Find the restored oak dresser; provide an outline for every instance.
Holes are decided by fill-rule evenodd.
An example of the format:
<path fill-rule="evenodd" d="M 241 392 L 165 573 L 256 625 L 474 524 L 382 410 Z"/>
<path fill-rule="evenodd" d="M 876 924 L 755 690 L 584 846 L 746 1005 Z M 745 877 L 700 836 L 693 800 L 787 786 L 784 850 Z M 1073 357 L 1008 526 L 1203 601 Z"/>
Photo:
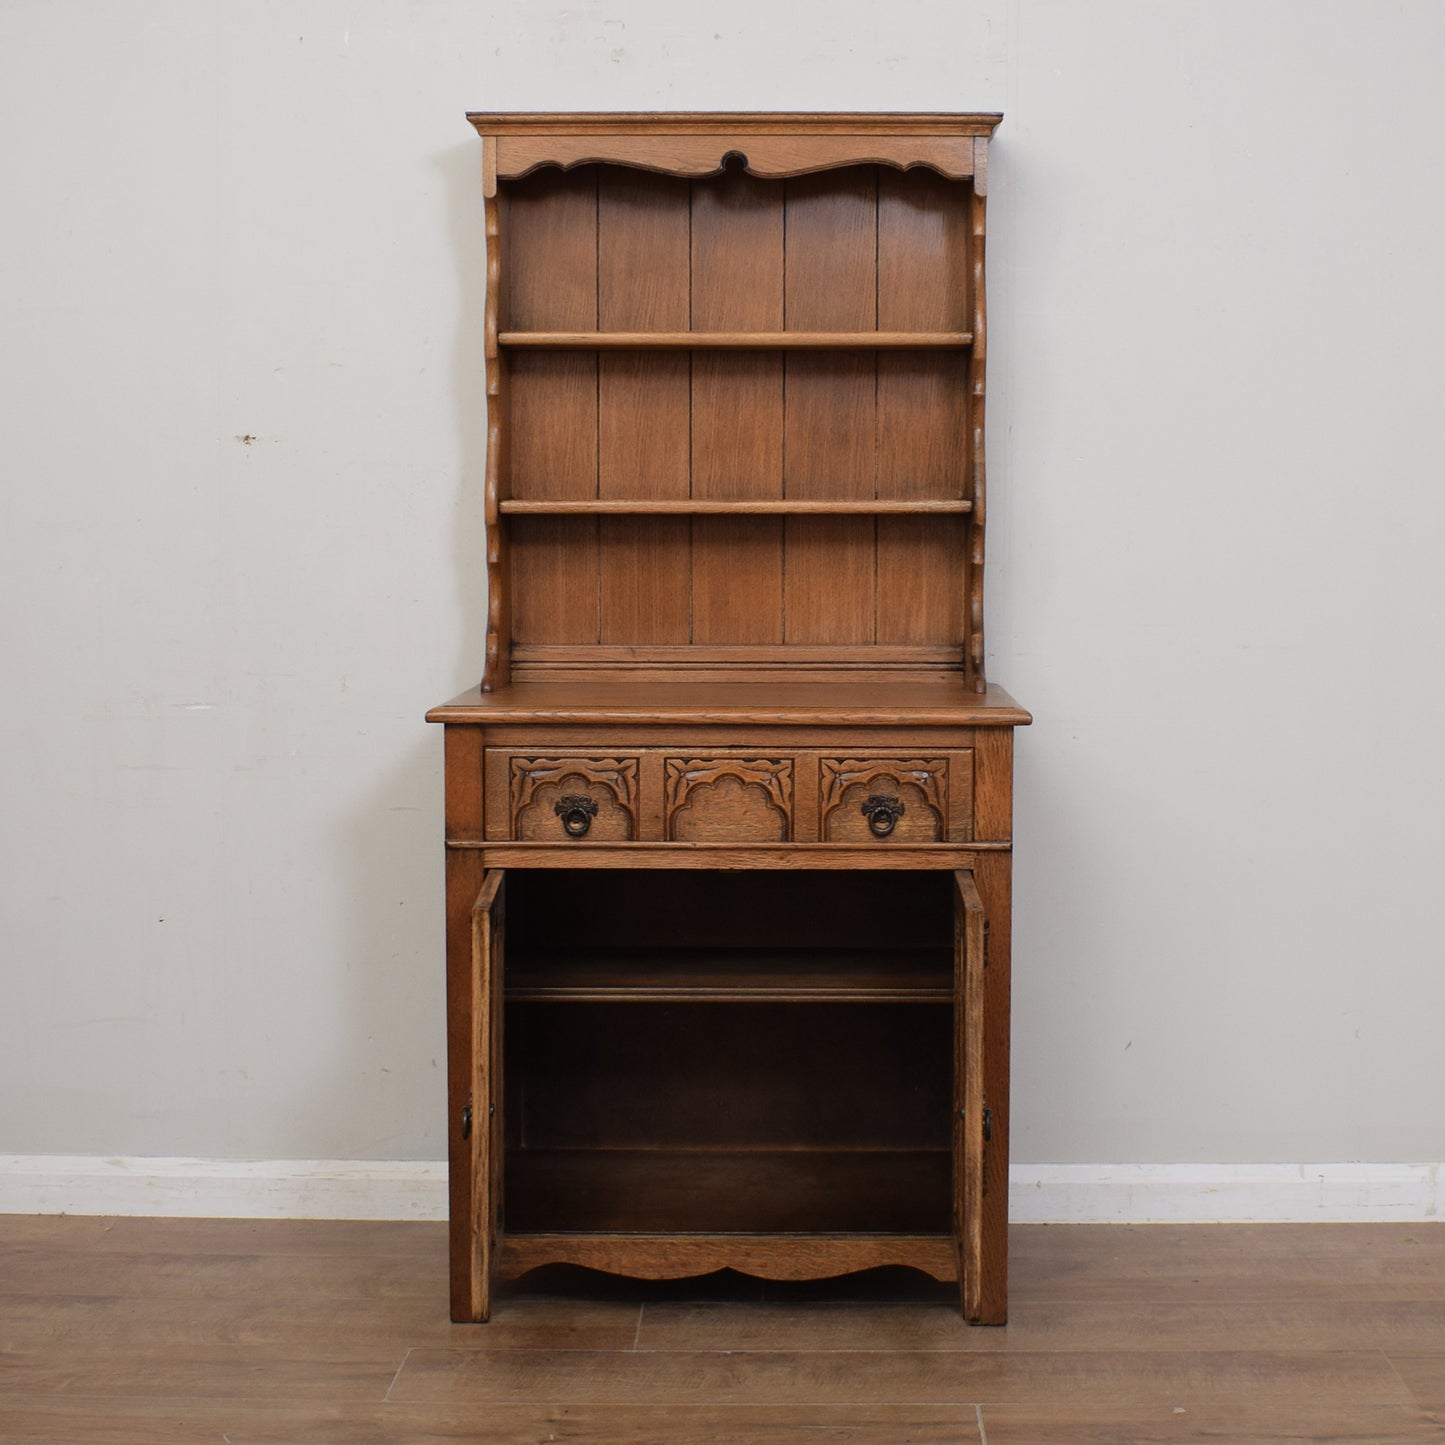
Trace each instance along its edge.
<path fill-rule="evenodd" d="M 732 1268 L 766 1277 L 808 1278 L 897 1263 L 958 1283 L 967 1319 L 998 1324 L 1006 1315 L 1012 735 L 1030 716 L 984 678 L 985 194 L 992 114 L 477 114 L 486 220 L 487 637 L 482 685 L 427 715 L 445 725 L 451 1278 L 452 1318 L 486 1320 L 494 1282 L 555 1261 L 652 1278 Z"/>

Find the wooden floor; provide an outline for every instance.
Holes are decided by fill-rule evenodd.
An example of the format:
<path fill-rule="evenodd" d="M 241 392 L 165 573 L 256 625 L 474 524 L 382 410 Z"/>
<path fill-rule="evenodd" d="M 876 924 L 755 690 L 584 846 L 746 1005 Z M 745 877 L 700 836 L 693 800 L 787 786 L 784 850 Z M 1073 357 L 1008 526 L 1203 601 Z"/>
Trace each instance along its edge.
<path fill-rule="evenodd" d="M 447 1322 L 444 1227 L 428 1224 L 208 1221 L 0 1216 L 0 1442 L 135 1445 L 204 1442 L 238 1445 L 584 1441 L 599 1445 L 687 1445 L 691 1442 L 977 1442 L 983 1445 L 1125 1445 L 1129 1442 L 1445 1441 L 1445 1224 L 1258 1226 L 1016 1226 L 1011 1325 L 970 1330 L 948 1291 L 904 1271 L 879 1271 L 824 1285 L 765 1285 L 735 1276 L 650 1285 L 569 1271 L 542 1271 L 508 1290 L 489 1326 L 454 1326 Z"/>

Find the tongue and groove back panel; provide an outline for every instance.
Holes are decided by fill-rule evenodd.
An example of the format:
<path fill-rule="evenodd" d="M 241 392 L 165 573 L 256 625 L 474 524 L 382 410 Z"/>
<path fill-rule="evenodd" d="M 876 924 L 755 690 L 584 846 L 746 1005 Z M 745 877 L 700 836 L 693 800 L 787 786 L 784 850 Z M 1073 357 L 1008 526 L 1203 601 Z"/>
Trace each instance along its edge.
<path fill-rule="evenodd" d="M 611 164 L 544 170 L 501 184 L 501 331 L 968 332 L 973 324 L 971 186 L 920 167 L 853 166 L 777 181 L 750 176 L 735 161 L 719 176 L 691 180 Z M 957 502 L 971 498 L 968 349 L 553 350 L 519 346 L 509 352 L 504 502 L 802 502 L 864 506 L 879 500 Z M 858 511 L 842 515 L 509 515 L 513 658 L 520 670 L 647 664 L 666 667 L 795 664 L 816 668 L 965 668 L 970 517 L 963 511 L 903 515 Z"/>

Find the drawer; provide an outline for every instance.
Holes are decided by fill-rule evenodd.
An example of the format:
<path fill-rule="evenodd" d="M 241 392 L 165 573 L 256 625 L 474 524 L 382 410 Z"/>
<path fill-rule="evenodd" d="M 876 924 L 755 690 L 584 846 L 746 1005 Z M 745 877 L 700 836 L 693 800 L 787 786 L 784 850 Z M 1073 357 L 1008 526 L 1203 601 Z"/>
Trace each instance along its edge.
<path fill-rule="evenodd" d="M 793 757 L 690 756 L 669 754 L 663 758 L 665 840 L 681 842 L 784 842 L 793 840 L 794 778 L 795 765 Z"/>
<path fill-rule="evenodd" d="M 750 750 L 661 744 L 617 751 L 585 746 L 553 750 L 499 746 L 485 749 L 485 838 L 557 844 L 657 843 L 770 845 L 819 842 L 853 846 L 894 846 L 967 841 L 972 838 L 973 753 L 970 749 L 830 755 L 818 749 Z"/>
<path fill-rule="evenodd" d="M 495 835 L 526 841 L 568 841 L 609 842 L 630 841 L 639 837 L 639 760 L 636 755 L 562 756 L 521 755 L 489 750 L 488 770 L 506 769 L 506 829 Z M 489 837 L 498 819 L 489 813 Z"/>
<path fill-rule="evenodd" d="M 819 837 L 823 842 L 851 844 L 916 844 L 959 840 L 969 835 L 965 794 L 968 780 L 962 776 L 967 767 L 967 754 L 918 757 L 819 757 Z"/>

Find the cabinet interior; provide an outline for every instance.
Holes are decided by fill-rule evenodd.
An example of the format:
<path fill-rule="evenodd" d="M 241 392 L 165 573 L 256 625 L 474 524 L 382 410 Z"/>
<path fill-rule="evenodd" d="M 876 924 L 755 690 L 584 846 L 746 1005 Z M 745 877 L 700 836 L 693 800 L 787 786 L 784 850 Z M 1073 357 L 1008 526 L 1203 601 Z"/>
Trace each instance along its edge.
<path fill-rule="evenodd" d="M 505 1220 L 510 1231 L 948 1231 L 952 1113 L 951 874 L 944 873 L 609 870 L 519 870 L 508 877 Z"/>

